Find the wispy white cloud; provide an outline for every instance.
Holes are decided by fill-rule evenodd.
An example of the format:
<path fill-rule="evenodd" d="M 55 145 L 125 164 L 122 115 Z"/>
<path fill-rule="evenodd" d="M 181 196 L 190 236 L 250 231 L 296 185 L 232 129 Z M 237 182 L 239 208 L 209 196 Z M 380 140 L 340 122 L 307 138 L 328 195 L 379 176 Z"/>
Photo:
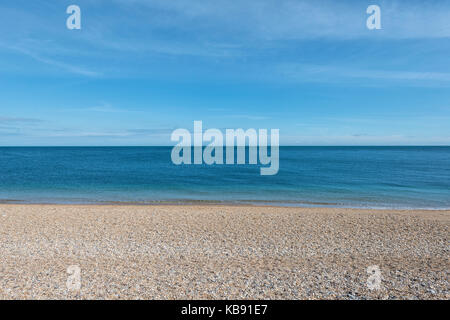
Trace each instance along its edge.
<path fill-rule="evenodd" d="M 341 81 L 343 79 L 356 79 L 379 80 L 390 80 L 394 81 L 398 80 L 415 82 L 426 82 L 430 81 L 435 82 L 450 82 L 450 73 L 442 72 L 422 72 L 418 71 L 363 69 L 352 66 L 346 66 L 303 64 L 290 63 L 286 64 L 281 64 L 275 67 L 276 71 L 282 75 L 293 80 L 296 80 L 308 82 L 320 81 L 329 82 Z"/>
<path fill-rule="evenodd" d="M 10 117 L 0 116 L 0 123 L 39 123 L 43 121 L 44 120 L 32 118 L 16 117 Z"/>
<path fill-rule="evenodd" d="M 233 115 L 224 116 L 226 117 L 231 118 L 235 118 L 251 120 L 267 120 L 271 118 L 267 116 L 252 115 L 242 114 L 235 114 Z"/>
<path fill-rule="evenodd" d="M 363 37 L 373 37 L 376 33 L 368 31 L 366 27 L 366 8 L 372 3 L 361 1 L 340 1 L 326 0 L 318 1 L 296 0 L 265 0 L 257 1 L 199 0 L 195 1 L 187 0 L 115 0 L 115 2 L 132 10 L 141 10 L 145 8 L 153 10 L 160 14 L 152 16 L 152 21 L 159 26 L 184 28 L 188 30 L 194 28 L 210 28 L 214 31 L 225 29 L 232 32 L 239 32 L 244 36 L 269 40 L 314 38 L 319 37 L 327 37 L 348 39 Z M 382 9 L 382 31 L 377 31 L 378 35 L 388 38 L 443 38 L 450 37 L 450 4 L 446 1 L 435 1 L 429 2 L 409 0 L 380 0 L 376 2 Z"/>
<path fill-rule="evenodd" d="M 45 133 L 45 137 L 58 137 L 62 138 L 67 137 L 92 138 L 131 138 L 140 136 L 147 137 L 169 137 L 173 129 L 165 128 L 154 128 L 150 129 L 136 129 L 116 130 L 102 131 L 76 130 L 72 129 L 56 130 L 49 130 Z"/>
<path fill-rule="evenodd" d="M 399 146 L 436 145 L 450 145 L 450 136 L 435 136 L 419 137 L 400 134 L 384 135 L 354 134 L 350 134 L 346 135 L 282 135 L 280 138 L 280 145 L 293 145 L 316 146 L 341 146 L 345 145 L 366 146 Z"/>
<path fill-rule="evenodd" d="M 115 106 L 108 102 L 102 102 L 88 107 L 83 106 L 79 107 L 62 107 L 57 110 L 60 112 L 72 112 L 93 113 L 91 112 L 98 113 L 139 113 L 144 111 L 134 110 L 132 110 L 128 108 L 120 108 Z"/>
<path fill-rule="evenodd" d="M 79 109 L 77 110 L 88 111 L 98 112 L 107 113 L 114 113 L 127 112 L 131 112 L 128 110 L 122 109 L 114 107 L 109 103 L 102 103 L 102 104 L 95 106 L 83 109 Z"/>
<path fill-rule="evenodd" d="M 0 42 L 0 48 L 4 48 L 10 50 L 12 50 L 21 54 L 28 56 L 37 61 L 48 65 L 56 67 L 71 73 L 91 77 L 97 77 L 102 75 L 98 72 L 86 69 L 82 67 L 58 61 L 57 60 L 45 57 L 33 52 L 29 49 L 15 45 L 8 45 Z"/>
<path fill-rule="evenodd" d="M 20 9 L 0 8 L 0 25 L 12 32 L 0 35 L 0 47 L 7 48 L 28 56 L 41 63 L 75 74 L 91 77 L 98 77 L 110 73 L 125 75 L 134 67 L 134 72 L 144 72 L 134 62 L 149 63 L 151 55 L 172 56 L 185 56 L 235 61 L 238 57 L 251 64 L 247 57 L 264 57 L 268 49 L 283 51 L 287 42 L 290 49 L 298 45 L 296 41 L 336 41 L 359 40 L 439 39 L 450 37 L 450 3 L 446 1 L 425 2 L 421 1 L 381 0 L 377 2 L 382 8 L 382 30 L 370 31 L 365 27 L 367 2 L 362 1 L 250 0 L 244 1 L 212 0 L 113 0 L 102 0 L 94 1 L 80 0 L 79 5 L 86 14 L 82 32 L 67 32 L 63 23 L 58 27 L 48 23 L 46 17 L 58 22 L 60 13 L 47 2 L 45 14 L 34 14 L 26 8 Z M 347 70 L 347 77 L 359 78 L 411 80 L 420 79 L 447 81 L 448 75 L 435 72 L 413 72 L 391 71 L 373 71 L 367 70 Z M 44 32 L 42 36 L 33 32 L 36 25 Z M 103 14 L 105 6 L 112 9 Z M 113 62 L 107 59 L 114 57 Z M 18 24 L 19 20 L 26 23 Z"/>

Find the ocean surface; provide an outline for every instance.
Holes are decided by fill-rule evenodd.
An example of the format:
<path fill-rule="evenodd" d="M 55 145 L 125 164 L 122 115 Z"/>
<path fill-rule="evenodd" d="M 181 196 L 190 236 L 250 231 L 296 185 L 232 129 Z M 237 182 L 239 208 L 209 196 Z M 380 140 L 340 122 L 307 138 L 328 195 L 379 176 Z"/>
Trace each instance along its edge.
<path fill-rule="evenodd" d="M 271 204 L 293 206 L 321 206 L 371 208 L 405 208 L 450 209 L 450 147 L 280 147 L 280 168 L 278 174 L 273 176 L 260 176 L 260 165 L 174 165 L 171 160 L 172 147 L 3 147 L 0 150 L 0 203 L 86 203 L 135 202 L 144 204 L 200 201 Z"/>

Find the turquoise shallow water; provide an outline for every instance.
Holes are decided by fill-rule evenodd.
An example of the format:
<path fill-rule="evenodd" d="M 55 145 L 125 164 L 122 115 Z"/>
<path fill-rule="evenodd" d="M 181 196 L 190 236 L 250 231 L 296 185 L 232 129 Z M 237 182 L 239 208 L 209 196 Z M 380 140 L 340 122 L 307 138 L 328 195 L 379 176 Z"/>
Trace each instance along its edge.
<path fill-rule="evenodd" d="M 259 165 L 173 165 L 170 157 L 171 147 L 66 147 L 38 148 L 6 147 L 0 149 L 0 202 L 14 201 L 32 203 L 85 203 L 126 202 L 157 203 L 161 201 L 189 201 L 194 200 L 243 202 L 306 206 L 336 206 L 349 207 L 450 209 L 450 147 L 280 147 L 280 170 L 276 176 L 260 176 Z"/>

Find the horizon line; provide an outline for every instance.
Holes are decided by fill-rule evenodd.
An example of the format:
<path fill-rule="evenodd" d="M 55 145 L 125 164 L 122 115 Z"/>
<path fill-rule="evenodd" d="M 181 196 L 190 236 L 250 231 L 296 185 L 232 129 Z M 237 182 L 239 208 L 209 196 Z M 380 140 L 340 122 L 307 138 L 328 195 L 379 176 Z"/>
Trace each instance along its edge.
<path fill-rule="evenodd" d="M 175 145 L 22 145 L 24 146 L 18 145 L 0 145 L 0 148 L 64 148 L 102 148 L 111 148 L 118 147 L 116 148 L 135 147 L 175 147 Z M 450 145 L 279 145 L 279 147 L 450 147 Z M 234 147 L 243 147 L 235 145 Z M 271 147 L 271 145 L 269 144 L 266 146 Z M 221 147 L 228 147 L 225 145 Z M 245 147 L 249 147 L 247 144 Z M 191 148 L 196 146 L 190 146 Z M 206 147 L 207 145 L 201 146 Z"/>

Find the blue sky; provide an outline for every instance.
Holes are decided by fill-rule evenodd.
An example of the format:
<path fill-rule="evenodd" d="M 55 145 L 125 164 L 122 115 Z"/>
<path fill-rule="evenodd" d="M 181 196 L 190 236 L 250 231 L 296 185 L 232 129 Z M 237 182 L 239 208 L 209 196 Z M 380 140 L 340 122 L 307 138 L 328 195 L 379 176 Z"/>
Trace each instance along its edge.
<path fill-rule="evenodd" d="M 179 127 L 192 129 L 194 120 L 202 120 L 206 128 L 280 128 L 280 143 L 286 145 L 450 145 L 450 1 L 363 1 L 239 0 L 86 0 L 54 1 L 3 0 L 0 4 L 0 145 L 169 145 L 171 131 Z M 82 30 L 66 29 L 66 8 L 73 3 L 81 7 Z M 366 9 L 371 3 L 381 6 L 382 30 L 368 30 Z"/>

